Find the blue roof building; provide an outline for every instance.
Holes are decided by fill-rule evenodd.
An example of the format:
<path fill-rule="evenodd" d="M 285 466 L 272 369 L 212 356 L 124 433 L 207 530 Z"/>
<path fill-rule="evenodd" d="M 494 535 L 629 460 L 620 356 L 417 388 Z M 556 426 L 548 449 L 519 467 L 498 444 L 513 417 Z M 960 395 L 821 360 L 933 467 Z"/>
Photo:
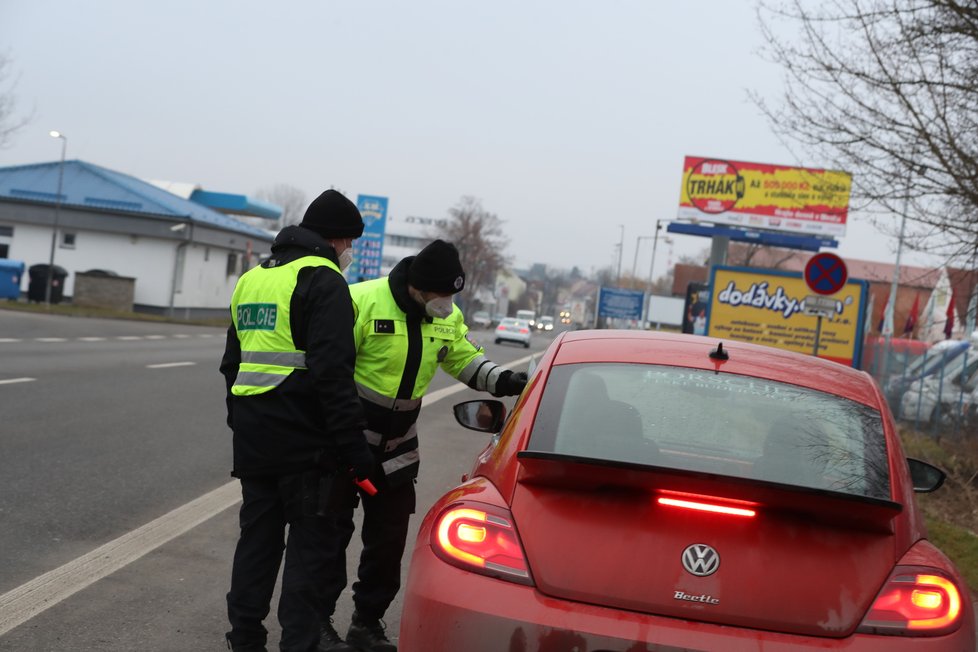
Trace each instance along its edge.
<path fill-rule="evenodd" d="M 69 271 L 63 294 L 72 296 L 72 274 L 98 268 L 136 279 L 134 306 L 137 310 L 174 313 L 180 316 L 226 314 L 236 278 L 269 251 L 275 234 L 233 218 L 228 212 L 276 219 L 277 207 L 239 195 L 200 191 L 199 200 L 184 198 L 135 177 L 80 160 L 68 160 L 62 165 L 56 162 L 0 168 L 0 258 L 23 260 L 28 266 L 48 263 L 53 239 L 56 233 L 55 264 Z M 25 275 L 23 291 L 30 277 Z"/>

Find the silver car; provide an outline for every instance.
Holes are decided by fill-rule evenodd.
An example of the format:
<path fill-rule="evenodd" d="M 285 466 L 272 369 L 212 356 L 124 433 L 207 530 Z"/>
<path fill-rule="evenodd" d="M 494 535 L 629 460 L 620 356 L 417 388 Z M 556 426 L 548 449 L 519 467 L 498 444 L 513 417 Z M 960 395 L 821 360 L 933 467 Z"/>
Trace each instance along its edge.
<path fill-rule="evenodd" d="M 531 331 L 530 324 L 526 321 L 514 318 L 504 318 L 497 327 L 495 331 L 495 343 L 498 344 L 505 341 L 522 344 L 525 348 L 529 348 L 531 339 Z"/>

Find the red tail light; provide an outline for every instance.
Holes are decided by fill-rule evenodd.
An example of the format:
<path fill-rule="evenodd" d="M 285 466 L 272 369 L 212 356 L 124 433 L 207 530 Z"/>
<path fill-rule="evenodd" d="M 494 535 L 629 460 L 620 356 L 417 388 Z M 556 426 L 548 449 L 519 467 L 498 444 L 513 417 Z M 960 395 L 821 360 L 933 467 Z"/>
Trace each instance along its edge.
<path fill-rule="evenodd" d="M 467 503 L 452 505 L 440 515 L 432 529 L 431 544 L 434 551 L 441 559 L 463 569 L 518 583 L 532 585 L 524 552 L 510 515 L 506 510 L 479 503 Z"/>
<path fill-rule="evenodd" d="M 524 334 L 529 332 L 529 329 L 525 328 L 520 328 L 519 332 Z"/>
<path fill-rule="evenodd" d="M 857 631 L 865 633 L 888 635 L 917 636 L 933 636 L 947 634 L 957 629 L 961 622 L 962 599 L 960 591 L 954 582 L 935 569 L 924 567 L 901 566 L 894 569 Z"/>

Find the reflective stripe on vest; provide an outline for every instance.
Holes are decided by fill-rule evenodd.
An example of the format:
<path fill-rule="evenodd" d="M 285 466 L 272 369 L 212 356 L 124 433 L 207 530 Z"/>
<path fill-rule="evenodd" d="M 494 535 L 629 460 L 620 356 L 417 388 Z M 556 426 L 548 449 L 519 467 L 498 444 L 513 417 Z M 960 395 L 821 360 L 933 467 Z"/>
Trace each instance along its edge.
<path fill-rule="evenodd" d="M 235 382 L 231 390 L 234 396 L 249 396 L 265 393 L 280 385 L 295 369 L 305 369 L 305 353 L 296 348 L 292 338 L 290 309 L 292 297 L 300 270 L 309 267 L 327 266 L 340 274 L 338 267 L 330 260 L 316 256 L 305 256 L 287 264 L 275 267 L 255 267 L 240 277 L 232 296 L 231 315 L 240 344 L 241 360 Z"/>

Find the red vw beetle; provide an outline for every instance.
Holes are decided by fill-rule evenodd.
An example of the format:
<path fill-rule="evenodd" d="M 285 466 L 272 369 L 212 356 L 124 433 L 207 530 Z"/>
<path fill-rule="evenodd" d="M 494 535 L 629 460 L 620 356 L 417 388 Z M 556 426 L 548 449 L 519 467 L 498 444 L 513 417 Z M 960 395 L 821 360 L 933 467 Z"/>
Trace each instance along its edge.
<path fill-rule="evenodd" d="M 456 418 L 467 427 L 496 434 L 477 460 L 468 480 L 436 501 L 421 525 L 406 584 L 399 644 L 402 652 L 680 650 L 975 650 L 975 619 L 968 589 L 949 559 L 928 540 L 913 492 L 936 490 L 945 476 L 933 466 L 905 458 L 883 397 L 869 375 L 838 364 L 770 348 L 702 337 L 630 331 L 582 331 L 562 334 L 552 343 L 505 424 L 501 402 L 472 401 L 456 406 Z"/>

